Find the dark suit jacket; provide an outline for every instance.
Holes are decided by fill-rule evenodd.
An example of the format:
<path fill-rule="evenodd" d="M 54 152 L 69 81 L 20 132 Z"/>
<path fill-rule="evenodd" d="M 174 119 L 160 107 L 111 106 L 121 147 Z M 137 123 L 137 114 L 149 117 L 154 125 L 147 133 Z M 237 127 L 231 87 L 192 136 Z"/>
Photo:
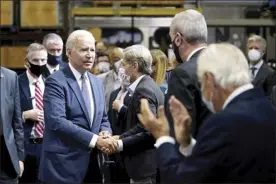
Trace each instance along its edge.
<path fill-rule="evenodd" d="M 158 149 L 158 161 L 161 172 L 161 181 L 165 183 L 257 183 L 266 182 L 271 183 L 275 183 L 275 141 L 276 111 L 261 89 L 252 89 L 241 94 L 235 98 L 227 105 L 225 109 L 211 116 L 204 123 L 199 132 L 197 142 L 193 150 L 192 155 L 186 158 L 178 152 L 174 144 L 167 143 L 161 145 Z"/>
<path fill-rule="evenodd" d="M 168 102 L 171 96 L 173 95 L 184 104 L 188 111 L 193 121 L 192 128 L 192 134 L 194 138 L 196 138 L 200 127 L 202 123 L 210 113 L 210 112 L 202 101 L 201 96 L 201 88 L 197 76 L 197 59 L 200 53 L 200 50 L 193 55 L 189 61 L 178 65 L 175 69 L 171 71 L 170 78 L 168 82 L 168 90 L 165 99 L 165 111 L 170 125 L 171 135 L 175 137 L 172 117 L 170 111 Z"/>
<path fill-rule="evenodd" d="M 22 112 L 34 109 L 32 102 L 32 99 L 30 91 L 29 82 L 26 71 L 20 75 L 19 76 L 19 86 L 20 94 L 21 108 Z M 37 151 L 34 148 L 33 144 L 31 143 L 30 142 L 31 132 L 33 127 L 36 122 L 31 120 L 27 120 L 23 123 L 24 131 L 24 139 L 25 153 L 28 154 L 33 155 L 37 155 Z"/>
<path fill-rule="evenodd" d="M 155 141 L 151 134 L 144 129 L 142 125 L 139 121 L 137 115 L 140 111 L 140 101 L 143 97 L 148 100 L 151 111 L 156 115 L 157 113 L 158 106 L 163 105 L 164 101 L 164 95 L 159 86 L 154 82 L 152 78 L 148 76 L 144 76 L 139 83 L 136 88 L 129 103 L 126 118 L 126 125 L 125 132 L 119 137 L 122 139 L 125 159 L 124 159 L 127 172 L 130 178 L 135 179 L 140 179 L 151 175 L 156 173 L 157 168 L 156 157 L 156 150 L 154 146 Z"/>
<path fill-rule="evenodd" d="M 19 89 L 18 84 L 18 77 L 16 73 L 8 69 L 1 67 L 0 78 L 1 102 L 1 112 L 0 116 L 2 125 L 2 128 L 6 146 L 12 163 L 15 171 L 19 175 L 20 173 L 19 160 L 24 161 L 24 135 L 22 123 L 20 103 Z M 2 159 L 5 156 L 0 155 Z"/>
<path fill-rule="evenodd" d="M 260 68 L 256 76 L 252 82 L 252 83 L 255 87 L 262 88 L 267 96 L 269 97 L 271 94 L 272 88 L 275 84 L 276 86 L 276 71 L 275 71 L 269 66 L 265 63 L 263 63 L 263 64 Z"/>
<path fill-rule="evenodd" d="M 114 135 L 120 135 L 123 133 L 125 126 L 126 119 L 127 107 L 129 103 L 130 99 L 130 94 L 131 93 L 127 92 L 124 98 L 124 106 L 121 108 L 119 113 L 116 111 L 112 109 L 112 105 L 121 89 L 121 87 L 112 92 L 110 96 L 108 115 L 108 118 L 110 122 L 112 129 Z"/>
<path fill-rule="evenodd" d="M 46 66 L 45 69 L 42 74 L 43 78 L 47 79 L 51 74 L 50 73 L 50 72 Z M 60 66 L 59 70 L 60 70 L 68 66 L 68 63 L 62 61 L 62 63 L 61 61 L 59 68 Z"/>
<path fill-rule="evenodd" d="M 94 118 L 91 127 L 90 124 L 90 120 L 81 91 L 76 79 L 69 66 L 56 72 L 48 77 L 45 83 L 44 101 L 45 120 L 45 125 L 43 145 L 41 157 L 39 178 L 42 181 L 50 183 L 81 183 L 84 178 L 88 168 L 90 153 L 89 144 L 94 134 L 97 134 L 101 131 L 107 131 L 112 132 L 110 126 L 105 110 L 105 102 L 103 88 L 101 81 L 88 72 L 88 77 L 90 81 L 93 94 L 94 104 Z"/>

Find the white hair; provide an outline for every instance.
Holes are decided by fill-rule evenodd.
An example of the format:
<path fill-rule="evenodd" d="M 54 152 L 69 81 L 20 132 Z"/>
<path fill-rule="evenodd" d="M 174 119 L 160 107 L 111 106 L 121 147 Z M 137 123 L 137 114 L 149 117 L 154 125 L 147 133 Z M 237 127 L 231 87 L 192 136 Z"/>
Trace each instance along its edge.
<path fill-rule="evenodd" d="M 202 80 L 205 73 L 210 72 L 214 77 L 217 84 L 224 89 L 228 89 L 229 87 L 240 86 L 251 82 L 251 75 L 249 71 L 249 66 L 247 60 L 245 56 L 241 50 L 235 46 L 227 43 L 220 43 L 218 44 L 212 44 L 202 51 L 198 59 L 198 65 L 197 72 L 198 78 Z"/>
<path fill-rule="evenodd" d="M 76 42 L 77 42 L 81 39 L 89 38 L 89 37 L 93 39 L 95 42 L 95 39 L 92 33 L 88 31 L 84 30 L 75 30 L 77 31 L 73 31 L 68 37 L 66 44 L 66 50 L 69 49 L 75 48 L 74 47 Z"/>
<path fill-rule="evenodd" d="M 177 32 L 181 33 L 185 40 L 189 43 L 199 42 L 203 42 L 207 43 L 207 39 L 208 35 L 207 26 L 204 16 L 202 14 L 195 10 L 190 9 L 179 13 L 175 15 L 171 23 L 170 28 L 170 32 L 173 33 L 177 33 Z"/>
<path fill-rule="evenodd" d="M 265 51 L 267 46 L 266 40 L 261 36 L 257 35 L 253 35 L 248 38 L 248 43 L 252 41 L 256 42 L 260 42 L 261 45 L 260 45 L 263 50 Z"/>
<path fill-rule="evenodd" d="M 45 46 L 43 47 L 47 47 L 48 44 L 59 44 L 63 45 L 63 41 L 61 37 L 58 35 L 54 33 L 50 33 L 44 36 L 42 44 Z"/>
<path fill-rule="evenodd" d="M 136 61 L 138 63 L 139 71 L 146 74 L 150 74 L 152 71 L 151 67 L 152 65 L 152 60 L 153 60 L 150 52 L 149 49 L 144 46 L 140 45 L 135 45 L 125 48 L 123 52 L 124 56 L 123 55 L 124 60 L 128 62 L 128 63 L 132 63 Z"/>

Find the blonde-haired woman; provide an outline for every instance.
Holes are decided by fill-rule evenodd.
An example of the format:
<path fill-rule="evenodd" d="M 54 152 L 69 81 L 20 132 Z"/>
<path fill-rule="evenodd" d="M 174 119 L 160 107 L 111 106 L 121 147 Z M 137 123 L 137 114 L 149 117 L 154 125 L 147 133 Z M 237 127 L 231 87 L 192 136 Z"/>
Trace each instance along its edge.
<path fill-rule="evenodd" d="M 151 76 L 154 80 L 160 87 L 164 94 L 167 89 L 167 84 L 165 80 L 165 76 L 168 62 L 168 58 L 167 57 L 161 50 L 157 49 L 153 49 L 152 51 L 151 49 L 151 54 L 153 59 L 152 66 L 152 72 Z"/>

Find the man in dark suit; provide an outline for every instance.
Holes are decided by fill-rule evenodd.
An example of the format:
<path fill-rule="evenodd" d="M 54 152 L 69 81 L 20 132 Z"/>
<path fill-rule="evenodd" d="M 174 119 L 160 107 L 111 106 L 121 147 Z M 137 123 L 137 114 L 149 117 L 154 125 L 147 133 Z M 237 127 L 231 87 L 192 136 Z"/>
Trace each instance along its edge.
<path fill-rule="evenodd" d="M 126 126 L 124 130 L 124 133 L 119 136 L 118 145 L 118 151 L 122 151 L 127 172 L 130 178 L 130 183 L 155 183 L 156 181 L 157 166 L 156 159 L 156 150 L 154 147 L 154 138 L 143 127 L 139 121 L 137 115 L 140 111 L 140 99 L 145 98 L 150 101 L 150 108 L 154 115 L 156 114 L 158 106 L 164 104 L 164 95 L 160 88 L 149 75 L 151 73 L 152 57 L 150 51 L 146 47 L 139 45 L 135 45 L 125 49 L 123 59 L 121 62 L 120 66 L 125 69 L 125 74 L 129 77 L 130 83 L 129 89 L 132 93 L 132 97 L 128 106 L 126 117 Z"/>
<path fill-rule="evenodd" d="M 200 88 L 201 88 L 196 75 L 197 65 L 197 58 L 202 49 L 206 48 L 207 38 L 207 27 L 205 19 L 203 15 L 198 12 L 194 10 L 187 10 L 178 14 L 173 18 L 170 28 L 170 35 L 172 42 L 173 49 L 176 57 L 177 61 L 181 63 L 175 69 L 171 71 L 170 78 L 168 82 L 168 90 L 165 99 L 165 106 L 166 114 L 168 118 L 171 130 L 171 135 L 174 137 L 173 121 L 169 109 L 168 104 L 169 98 L 173 95 L 183 103 L 188 110 L 193 120 L 192 130 L 192 134 L 195 139 L 202 123 L 210 113 L 202 101 L 201 96 Z"/>
<path fill-rule="evenodd" d="M 21 113 L 19 92 L 18 85 L 18 78 L 16 73 L 8 69 L 1 67 L 0 74 L 1 105 L 0 122 L 0 144 L 1 148 L 0 155 L 0 183 L 10 184 L 14 184 L 18 183 L 18 176 L 22 175 L 24 168 L 24 141 L 23 143 L 24 136 L 22 122 Z"/>
<path fill-rule="evenodd" d="M 58 70 L 63 68 L 67 66 L 68 64 L 62 61 L 63 46 L 63 42 L 62 38 L 58 35 L 54 33 L 50 33 L 46 35 L 45 35 L 42 43 L 47 50 L 48 54 L 47 64 L 43 72 L 43 77 L 46 78 L 53 73 Z"/>
<path fill-rule="evenodd" d="M 177 141 L 180 145 L 180 154 L 175 147 L 175 140 L 169 136 L 169 127 L 162 107 L 159 111 L 157 120 L 150 111 L 146 101 L 142 101 L 142 115 L 139 116 L 141 121 L 157 140 L 156 145 L 158 148 L 158 162 L 160 169 L 162 183 L 265 183 L 275 183 L 275 141 L 276 111 L 261 89 L 254 88 L 250 82 L 251 80 L 247 61 L 241 50 L 233 45 L 227 44 L 213 44 L 204 49 L 198 59 L 198 76 L 202 83 L 202 92 L 204 101 L 210 110 L 215 113 L 205 121 L 199 132 L 197 140 L 194 140 L 189 133 L 189 129 L 192 119 L 188 113 L 186 108 L 174 96 L 170 100 L 170 108 L 174 121 L 175 132 Z M 228 55 L 223 59 L 220 57 L 225 55 Z"/>
<path fill-rule="evenodd" d="M 263 59 L 264 54 L 265 56 L 266 48 L 266 40 L 262 37 L 258 35 L 254 35 L 250 37 L 249 37 L 247 46 L 248 50 L 248 56 L 250 65 L 250 69 L 253 79 L 252 83 L 255 87 L 262 88 L 267 96 L 269 97 L 273 86 L 276 85 L 276 71 L 275 71 L 269 66 L 266 63 Z"/>
<path fill-rule="evenodd" d="M 87 173 L 86 183 L 100 183 L 101 181 L 97 158 L 97 152 L 96 148 L 108 147 L 110 149 L 116 149 L 116 141 L 110 135 L 112 131 L 105 110 L 105 102 L 102 82 L 89 72 L 93 65 L 95 57 L 95 40 L 93 36 L 90 32 L 83 30 L 77 30 L 69 35 L 66 45 L 66 52 L 69 59 L 69 66 L 56 72 L 47 78 L 45 85 L 44 101 L 45 122 L 45 126 L 40 166 L 39 173 L 40 180 L 46 183 L 62 183 L 71 184 L 82 183 Z M 108 136 L 111 138 L 107 139 Z"/>
<path fill-rule="evenodd" d="M 32 43 L 27 49 L 27 53 L 25 61 L 25 65 L 27 70 L 19 76 L 19 84 L 21 107 L 23 120 L 24 134 L 25 158 L 25 171 L 20 179 L 20 183 L 32 183 L 39 182 L 38 177 L 38 171 L 43 138 L 44 119 L 43 104 L 43 95 L 45 86 L 44 85 L 44 80 L 41 74 L 47 62 L 47 52 L 44 46 L 37 43 Z M 40 134 L 40 128 L 42 129 Z"/>

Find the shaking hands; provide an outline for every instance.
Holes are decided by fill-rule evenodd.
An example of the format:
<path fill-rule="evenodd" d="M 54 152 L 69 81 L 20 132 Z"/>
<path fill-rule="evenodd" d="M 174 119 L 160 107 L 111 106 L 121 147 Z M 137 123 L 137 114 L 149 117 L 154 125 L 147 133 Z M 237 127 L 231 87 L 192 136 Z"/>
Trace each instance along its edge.
<path fill-rule="evenodd" d="M 96 147 L 104 153 L 108 155 L 113 154 L 119 152 L 119 146 L 118 144 L 119 136 L 114 136 L 112 137 L 110 133 L 106 131 L 103 131 L 99 133 L 99 136 L 96 145 Z"/>

